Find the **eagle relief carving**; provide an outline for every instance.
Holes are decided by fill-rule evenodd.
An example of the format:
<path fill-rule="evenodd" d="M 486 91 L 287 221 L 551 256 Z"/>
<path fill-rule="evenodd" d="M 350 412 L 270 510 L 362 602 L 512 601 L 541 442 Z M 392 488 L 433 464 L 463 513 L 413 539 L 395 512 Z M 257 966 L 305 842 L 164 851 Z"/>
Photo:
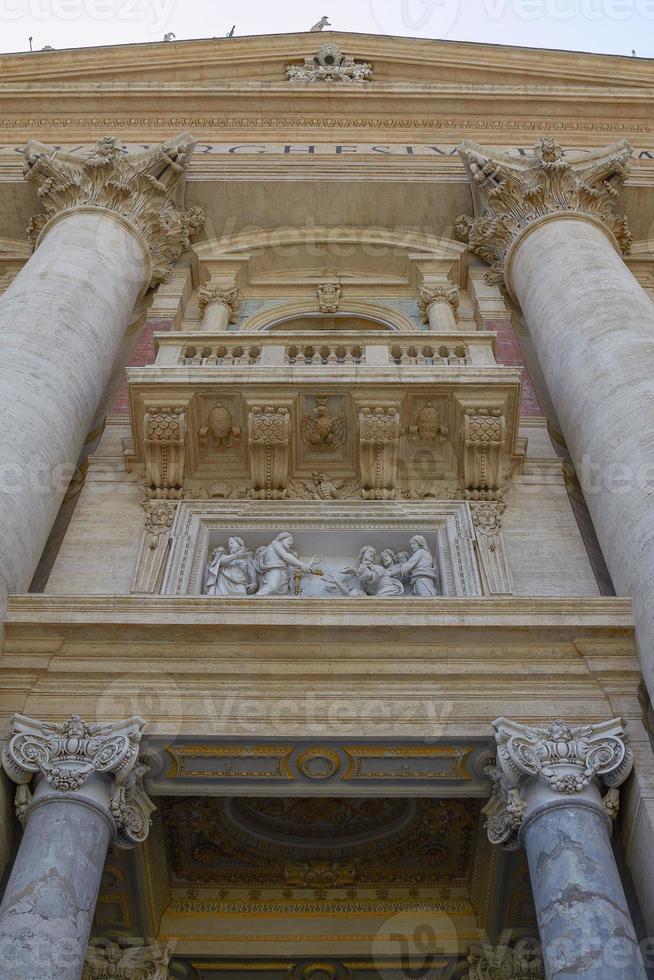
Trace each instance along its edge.
<path fill-rule="evenodd" d="M 317 404 L 313 411 L 303 416 L 301 424 L 302 439 L 315 452 L 330 452 L 344 444 L 346 436 L 346 418 L 342 415 L 336 415 L 328 408 L 328 396 L 316 396 Z"/>

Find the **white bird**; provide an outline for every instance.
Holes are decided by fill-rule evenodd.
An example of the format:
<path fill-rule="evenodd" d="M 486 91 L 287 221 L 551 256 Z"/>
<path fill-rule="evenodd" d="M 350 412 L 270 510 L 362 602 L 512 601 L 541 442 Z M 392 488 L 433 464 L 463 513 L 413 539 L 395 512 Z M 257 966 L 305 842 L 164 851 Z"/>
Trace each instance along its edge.
<path fill-rule="evenodd" d="M 326 26 L 331 26 L 328 16 L 323 16 L 320 21 L 310 28 L 310 32 L 319 32 L 323 30 Z"/>

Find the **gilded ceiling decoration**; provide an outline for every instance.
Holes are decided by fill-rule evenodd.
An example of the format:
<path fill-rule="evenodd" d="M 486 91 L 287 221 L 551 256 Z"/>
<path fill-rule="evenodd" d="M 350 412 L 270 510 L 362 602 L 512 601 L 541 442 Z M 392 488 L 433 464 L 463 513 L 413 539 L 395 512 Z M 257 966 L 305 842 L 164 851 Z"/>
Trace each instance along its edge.
<path fill-rule="evenodd" d="M 433 883 L 437 880 L 466 881 L 470 876 L 475 846 L 478 811 L 478 801 L 437 799 L 413 800 L 404 799 L 246 798 L 220 799 L 206 798 L 166 798 L 160 801 L 166 849 L 173 887 L 198 884 L 208 887 L 247 885 L 312 887 Z"/>

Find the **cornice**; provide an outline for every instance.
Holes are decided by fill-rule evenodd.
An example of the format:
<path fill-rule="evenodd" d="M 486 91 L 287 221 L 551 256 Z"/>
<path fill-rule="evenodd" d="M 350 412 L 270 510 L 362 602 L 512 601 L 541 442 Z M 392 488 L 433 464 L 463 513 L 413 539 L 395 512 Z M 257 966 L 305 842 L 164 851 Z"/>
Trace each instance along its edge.
<path fill-rule="evenodd" d="M 383 78 L 394 66 L 412 67 L 424 75 L 424 68 L 460 72 L 463 63 L 468 72 L 501 72 L 503 77 L 524 78 L 536 77 L 572 80 L 586 79 L 592 85 L 601 85 L 598 79 L 609 77 L 614 84 L 642 84 L 643 77 L 654 80 L 654 61 L 624 57 L 463 42 L 347 33 L 330 31 L 320 34 L 320 41 L 335 41 L 350 55 L 383 62 Z M 187 70 L 192 63 L 202 64 L 206 72 L 222 68 L 233 75 L 235 66 L 256 68 L 260 78 L 262 64 L 271 65 L 308 54 L 316 48 L 316 34 L 300 33 L 223 39 L 211 38 L 174 42 L 169 44 L 153 43 L 5 55 L 0 57 L 0 71 L 4 79 L 22 79 L 105 76 L 133 72 L 135 77 L 142 78 L 146 72 L 156 70 L 169 75 L 178 69 Z"/>
<path fill-rule="evenodd" d="M 26 594 L 10 596 L 6 620 L 7 636 L 30 625 L 39 628 L 92 625 L 110 629 L 118 625 L 152 625 L 167 629 L 172 621 L 178 626 L 191 625 L 297 625 L 320 628 L 342 623 L 345 615 L 351 625 L 391 625 L 395 628 L 411 630 L 418 626 L 464 629 L 489 626 L 521 630 L 537 626 L 564 630 L 611 629 L 631 634 L 633 627 L 631 600 L 618 598 L 502 598 L 417 600 L 410 606 L 403 600 L 371 600 L 362 605 L 358 600 L 336 599 L 322 600 L 284 599 L 248 601 L 201 597 L 63 596 Z"/>

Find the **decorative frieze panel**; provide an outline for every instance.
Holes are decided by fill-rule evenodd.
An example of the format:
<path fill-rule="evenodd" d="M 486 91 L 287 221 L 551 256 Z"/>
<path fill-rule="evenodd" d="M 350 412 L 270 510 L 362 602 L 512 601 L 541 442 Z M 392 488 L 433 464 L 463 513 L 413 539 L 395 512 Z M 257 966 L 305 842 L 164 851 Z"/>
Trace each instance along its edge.
<path fill-rule="evenodd" d="M 141 476 L 147 499 L 285 499 L 291 497 L 328 500 L 352 498 L 379 500 L 422 498 L 488 500 L 502 498 L 522 458 L 523 446 L 516 438 L 520 385 L 435 384 L 357 386 L 331 385 L 323 374 L 320 385 L 299 381 L 283 386 L 269 374 L 267 383 L 244 379 L 242 384 L 189 383 L 187 375 L 181 385 L 166 382 L 162 373 L 161 401 L 155 384 L 131 388 L 130 403 L 135 448 L 127 447 L 127 461 Z"/>
<path fill-rule="evenodd" d="M 358 786 L 383 794 L 403 787 L 403 792 L 424 791 L 428 794 L 449 794 L 457 785 L 462 795 L 482 795 L 485 790 L 483 760 L 489 756 L 487 742 L 426 745 L 422 742 L 333 741 L 329 740 L 312 742 L 272 740 L 248 743 L 232 739 L 211 744 L 181 739 L 172 745 L 158 746 L 156 740 L 150 742 L 152 755 L 148 759 L 152 768 L 150 781 L 157 794 L 201 795 L 203 786 L 219 787 L 228 796 L 258 789 L 263 795 L 270 786 L 283 788 L 284 794 L 342 791 L 348 793 Z"/>
<path fill-rule="evenodd" d="M 187 501 L 180 502 L 172 533 L 172 545 L 162 587 L 163 594 L 184 594 L 245 597 L 353 597 L 362 602 L 404 596 L 410 599 L 444 596 L 478 596 L 484 594 L 475 547 L 475 533 L 469 505 L 461 501 L 431 501 L 427 504 L 394 503 L 342 504 L 332 499 L 327 510 L 320 501 L 288 501 L 282 512 L 258 501 Z"/>

